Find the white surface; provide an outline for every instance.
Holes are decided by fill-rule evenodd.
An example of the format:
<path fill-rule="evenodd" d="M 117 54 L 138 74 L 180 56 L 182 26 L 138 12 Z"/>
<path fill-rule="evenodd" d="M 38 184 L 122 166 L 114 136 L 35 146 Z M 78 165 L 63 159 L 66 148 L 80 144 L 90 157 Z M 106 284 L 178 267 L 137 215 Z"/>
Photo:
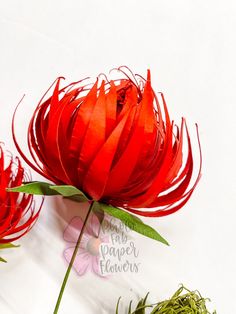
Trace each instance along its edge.
<path fill-rule="evenodd" d="M 65 76 L 68 82 L 82 78 L 88 75 L 95 76 L 116 66 L 126 64 L 135 72 L 145 75 L 147 67 L 151 67 L 154 88 L 165 93 L 171 115 L 177 122 L 183 114 L 190 125 L 199 123 L 204 160 L 203 177 L 191 200 L 184 209 L 174 215 L 156 220 L 146 220 L 170 241 L 170 248 L 133 234 L 140 251 L 141 268 L 139 274 L 115 275 L 105 282 L 92 274 L 80 278 L 73 273 L 64 296 L 60 313 L 66 314 L 73 313 L 93 314 L 112 313 L 118 296 L 122 295 L 125 301 L 150 291 L 152 300 L 169 296 L 181 282 L 191 289 L 198 288 L 204 296 L 212 297 L 212 306 L 221 314 L 236 313 L 235 301 L 235 224 L 236 219 L 235 176 L 235 122 L 236 44 L 235 39 L 236 19 L 236 5 L 234 1 L 193 0 L 163 1 L 154 0 L 86 1 L 17 1 L 0 1 L 0 104 L 1 108 L 0 123 L 0 140 L 5 142 L 7 148 L 16 153 L 10 134 L 11 117 L 16 104 L 25 92 L 26 96 L 18 118 L 20 127 L 19 136 L 23 143 L 28 119 L 39 98 L 53 80 L 59 75 Z M 72 204 L 63 204 L 58 200 L 46 202 L 38 223 L 29 235 L 19 241 L 22 248 L 6 252 L 4 256 L 9 260 L 8 265 L 0 264 L 0 314 L 34 314 L 51 313 L 65 269 L 62 254 L 65 244 L 61 236 L 66 223 L 61 217 L 63 207 L 70 209 Z M 71 211 L 72 218 L 76 211 Z M 191 127 L 193 138 L 195 133 Z"/>

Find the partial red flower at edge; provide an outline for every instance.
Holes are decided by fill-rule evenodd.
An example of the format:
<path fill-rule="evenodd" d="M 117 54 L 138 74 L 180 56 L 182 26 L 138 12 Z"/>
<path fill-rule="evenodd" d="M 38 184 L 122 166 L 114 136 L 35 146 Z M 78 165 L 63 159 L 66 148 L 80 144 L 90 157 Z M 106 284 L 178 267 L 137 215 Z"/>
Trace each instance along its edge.
<path fill-rule="evenodd" d="M 33 201 L 33 196 L 20 193 L 7 192 L 5 188 L 10 188 L 15 187 L 22 184 L 25 178 L 25 173 L 20 161 L 17 157 L 14 163 L 13 157 L 9 157 L 10 160 L 7 166 L 5 166 L 5 159 L 4 152 L 0 144 L 0 244 L 4 244 L 12 242 L 18 239 L 27 233 L 32 227 L 38 217 L 41 208 L 35 213 L 35 207 Z"/>
<path fill-rule="evenodd" d="M 121 79 L 108 81 L 107 79 L 100 84 L 98 79 L 93 85 L 85 84 L 84 79 L 60 89 L 61 77 L 56 81 L 52 96 L 45 100 L 45 95 L 39 103 L 30 122 L 28 130 L 28 147 L 35 163 L 30 161 L 22 151 L 16 139 L 14 128 L 14 115 L 12 128 L 14 142 L 19 152 L 26 162 L 38 173 L 57 184 L 65 184 L 75 186 L 82 191 L 91 199 L 124 208 L 134 213 L 145 216 L 163 216 L 175 212 L 187 202 L 200 179 L 202 162 L 200 144 L 198 139 L 200 154 L 200 165 L 197 177 L 193 185 L 189 188 L 193 173 L 193 159 L 191 143 L 185 119 L 183 119 L 180 127 L 176 126 L 170 118 L 164 97 L 161 93 L 162 106 L 151 85 L 150 70 L 145 81 L 140 75 L 127 75 L 127 67 L 120 67 L 119 71 L 125 76 Z M 187 159 L 183 165 L 183 151 L 184 133 L 187 140 Z M 142 210 L 138 208 L 156 208 L 152 210 Z"/>

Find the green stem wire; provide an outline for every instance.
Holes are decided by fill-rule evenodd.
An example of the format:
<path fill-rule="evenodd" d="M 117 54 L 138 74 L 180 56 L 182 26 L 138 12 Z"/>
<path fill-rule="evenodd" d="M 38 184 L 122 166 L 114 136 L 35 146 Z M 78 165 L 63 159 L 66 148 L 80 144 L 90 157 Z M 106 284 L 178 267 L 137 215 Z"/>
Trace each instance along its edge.
<path fill-rule="evenodd" d="M 89 209 L 86 216 L 80 233 L 74 250 L 73 254 L 66 272 L 64 278 L 58 297 L 55 308 L 53 314 L 57 314 L 59 309 L 60 305 L 63 295 L 68 279 L 73 265 L 78 251 L 79 247 L 88 219 L 93 208 L 94 203 L 93 201 L 90 205 Z"/>

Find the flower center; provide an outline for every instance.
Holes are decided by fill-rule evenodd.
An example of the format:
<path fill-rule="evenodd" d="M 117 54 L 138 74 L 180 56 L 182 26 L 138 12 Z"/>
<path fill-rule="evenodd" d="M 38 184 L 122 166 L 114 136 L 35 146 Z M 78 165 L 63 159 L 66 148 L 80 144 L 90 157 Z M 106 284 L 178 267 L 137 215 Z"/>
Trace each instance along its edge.
<path fill-rule="evenodd" d="M 98 256 L 99 254 L 99 247 L 101 243 L 101 240 L 99 238 L 91 237 L 88 242 L 86 248 L 89 253 L 94 256 Z"/>

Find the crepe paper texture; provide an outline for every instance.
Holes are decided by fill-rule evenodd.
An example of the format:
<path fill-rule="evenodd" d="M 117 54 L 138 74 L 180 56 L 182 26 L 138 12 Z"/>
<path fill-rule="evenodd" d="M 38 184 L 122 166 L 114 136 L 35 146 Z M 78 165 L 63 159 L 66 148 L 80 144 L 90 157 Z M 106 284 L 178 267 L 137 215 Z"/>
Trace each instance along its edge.
<path fill-rule="evenodd" d="M 9 188 L 20 185 L 27 177 L 19 159 L 17 158 L 13 159 L 13 157 L 5 153 L 1 144 L 0 147 L 0 250 L 9 248 L 18 247 L 10 242 L 15 241 L 27 233 L 32 227 L 38 217 L 41 208 L 35 212 L 35 206 L 33 202 L 33 197 L 34 196 L 22 193 L 12 193 L 5 190 Z M 5 262 L 4 258 L 0 258 L 0 261 Z M 6 158 L 8 162 L 5 161 Z"/>
<path fill-rule="evenodd" d="M 171 121 L 163 94 L 160 92 L 160 102 L 151 85 L 151 75 L 148 69 L 147 80 L 138 75 L 134 75 L 125 67 L 119 67 L 118 71 L 123 78 L 112 80 L 98 78 L 94 84 L 86 83 L 86 79 L 70 84 L 65 87 L 60 87 L 62 78 L 57 79 L 53 88 L 52 95 L 47 98 L 50 88 L 40 101 L 35 110 L 28 127 L 28 147 L 33 160 L 32 162 L 22 150 L 16 138 L 14 114 L 12 128 L 14 142 L 20 154 L 31 167 L 40 174 L 57 185 L 68 185 L 79 189 L 88 199 L 112 205 L 143 216 L 158 217 L 174 213 L 186 203 L 192 194 L 201 176 L 201 163 L 195 181 L 191 184 L 193 172 L 193 158 L 191 142 L 185 119 L 183 118 L 180 127 L 176 125 Z M 186 137 L 187 158 L 183 163 L 183 145 Z"/>
<path fill-rule="evenodd" d="M 11 191 L 47 195 L 59 195 L 79 201 L 88 201 L 90 205 L 72 254 L 59 294 L 53 314 L 58 313 L 63 294 L 72 268 L 76 261 L 76 257 L 89 216 L 93 212 L 102 223 L 105 213 L 122 220 L 132 230 L 168 245 L 168 243 L 160 234 L 133 214 L 150 217 L 166 216 L 175 212 L 185 205 L 191 196 L 199 181 L 201 176 L 202 157 L 197 125 L 197 136 L 200 155 L 200 166 L 196 177 L 193 181 L 193 158 L 191 141 L 185 120 L 183 117 L 180 127 L 174 124 L 169 115 L 164 95 L 160 92 L 160 102 L 151 85 L 151 73 L 148 69 L 146 80 L 139 75 L 135 75 L 126 67 L 115 69 L 122 77 L 118 79 L 109 80 L 105 75 L 101 75 L 91 84 L 85 79 L 70 84 L 64 87 L 60 86 L 62 78 L 58 78 L 44 95 L 36 107 L 28 127 L 28 148 L 33 161 L 22 150 L 16 138 L 15 123 L 16 108 L 12 121 L 12 132 L 15 145 L 22 158 L 37 172 L 55 184 L 51 186 L 41 182 L 31 182 Z M 183 158 L 184 144 L 186 138 L 186 159 Z M 51 95 L 47 96 L 51 88 L 53 90 Z"/>
<path fill-rule="evenodd" d="M 148 294 L 142 299 L 138 303 L 135 309 L 132 310 L 132 300 L 130 303 L 128 309 L 127 314 L 179 314 L 211 314 L 206 307 L 206 302 L 211 300 L 202 297 L 198 291 L 192 291 L 186 288 L 182 285 L 169 300 L 162 301 L 155 304 L 147 304 L 147 300 Z M 116 314 L 119 314 L 119 305 L 121 298 L 118 299 L 116 310 Z M 215 310 L 212 314 L 217 314 Z"/>

